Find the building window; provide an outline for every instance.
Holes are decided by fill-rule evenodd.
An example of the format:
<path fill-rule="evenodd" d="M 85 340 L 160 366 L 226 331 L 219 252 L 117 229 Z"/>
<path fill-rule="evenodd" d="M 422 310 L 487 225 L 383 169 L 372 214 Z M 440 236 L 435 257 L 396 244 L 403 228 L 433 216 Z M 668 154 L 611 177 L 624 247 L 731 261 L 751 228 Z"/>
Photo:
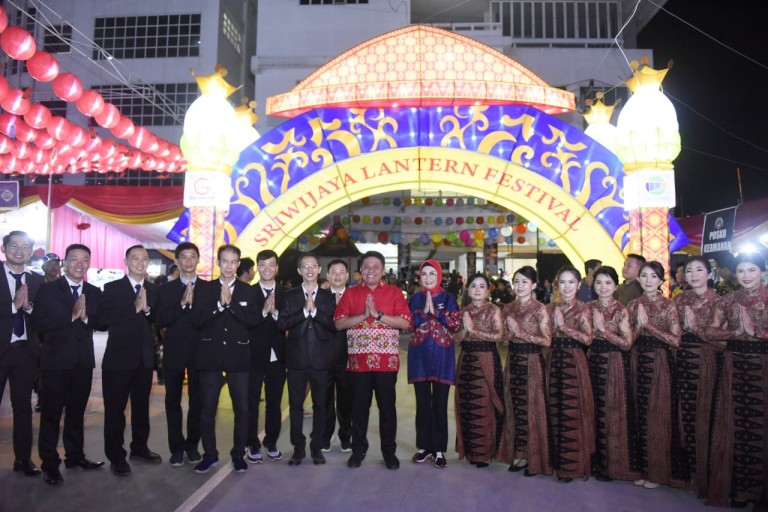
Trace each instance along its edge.
<path fill-rule="evenodd" d="M 368 4 L 368 0 L 299 0 L 299 5 L 347 5 L 364 4 Z"/>
<path fill-rule="evenodd" d="M 111 57 L 122 59 L 193 57 L 199 56 L 199 51 L 201 32 L 201 14 L 183 14 L 181 15 L 159 15 L 104 18 L 95 18 L 94 40 L 99 49 L 93 49 L 93 59 L 107 59 Z"/>
<path fill-rule="evenodd" d="M 222 12 L 222 31 L 225 36 L 234 47 L 239 55 L 242 55 L 242 37 L 241 32 L 226 12 Z"/>
<path fill-rule="evenodd" d="M 71 53 L 72 31 L 72 26 L 68 24 L 57 26 L 48 26 L 45 28 L 44 39 L 44 51 L 51 53 Z"/>
<path fill-rule="evenodd" d="M 154 171 L 129 170 L 120 173 L 112 172 L 103 174 L 95 172 L 87 173 L 85 177 L 85 185 L 101 185 L 140 186 L 182 186 L 184 183 L 184 173 L 162 173 Z"/>
<path fill-rule="evenodd" d="M 51 100 L 47 101 L 39 101 L 43 106 L 47 107 L 53 116 L 58 116 L 66 118 L 67 114 L 67 102 L 62 100 Z"/>
<path fill-rule="evenodd" d="M 109 85 L 93 86 L 92 88 L 100 92 L 106 101 L 110 102 L 116 106 L 122 115 L 129 117 L 138 125 L 147 126 L 177 126 L 182 124 L 184 115 L 189 106 L 198 96 L 197 83 L 169 83 L 167 84 L 137 85 L 130 87 L 123 85 Z"/>

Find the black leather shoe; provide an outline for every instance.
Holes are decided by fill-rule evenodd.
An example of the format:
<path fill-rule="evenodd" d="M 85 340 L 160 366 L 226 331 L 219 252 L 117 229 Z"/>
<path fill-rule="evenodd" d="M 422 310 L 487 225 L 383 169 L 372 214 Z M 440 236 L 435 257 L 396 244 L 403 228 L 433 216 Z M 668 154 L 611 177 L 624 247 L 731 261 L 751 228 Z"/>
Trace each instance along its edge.
<path fill-rule="evenodd" d="M 572 478 L 568 478 L 558 477 L 557 480 L 560 483 L 568 483 L 572 482 L 573 479 Z"/>
<path fill-rule="evenodd" d="M 148 449 L 144 450 L 135 452 L 133 450 L 130 454 L 130 459 L 138 459 L 147 462 L 157 464 L 162 463 L 162 459 L 160 455 L 151 451 Z"/>
<path fill-rule="evenodd" d="M 120 476 L 129 476 L 131 473 L 131 468 L 129 464 L 125 461 L 113 463 L 111 465 L 111 470 L 115 475 Z"/>
<path fill-rule="evenodd" d="M 42 472 L 44 481 L 50 485 L 56 485 L 63 482 L 63 477 L 61 473 L 57 467 L 52 469 L 44 469 Z"/>
<path fill-rule="evenodd" d="M 311 454 L 313 464 L 318 465 L 325 464 L 326 460 L 321 450 L 313 450 Z"/>
<path fill-rule="evenodd" d="M 391 470 L 395 470 L 399 469 L 400 465 L 399 459 L 393 454 L 384 455 L 384 459 L 386 467 Z"/>
<path fill-rule="evenodd" d="M 366 455 L 365 453 L 361 452 L 353 452 L 348 461 L 347 465 L 351 468 L 359 468 Z"/>
<path fill-rule="evenodd" d="M 306 456 L 304 448 L 296 447 L 291 457 L 289 458 L 288 463 L 289 465 L 296 466 L 300 465 L 302 461 Z M 314 461 L 314 455 L 313 458 Z"/>
<path fill-rule="evenodd" d="M 96 469 L 102 467 L 105 463 L 102 461 L 92 461 L 86 458 L 83 458 L 78 461 L 65 460 L 65 467 L 69 469 L 72 468 L 79 467 L 85 470 L 89 470 Z"/>
<path fill-rule="evenodd" d="M 41 470 L 33 463 L 28 459 L 27 460 L 17 461 L 14 462 L 13 469 L 16 472 L 22 472 L 26 476 L 37 476 L 41 474 Z"/>

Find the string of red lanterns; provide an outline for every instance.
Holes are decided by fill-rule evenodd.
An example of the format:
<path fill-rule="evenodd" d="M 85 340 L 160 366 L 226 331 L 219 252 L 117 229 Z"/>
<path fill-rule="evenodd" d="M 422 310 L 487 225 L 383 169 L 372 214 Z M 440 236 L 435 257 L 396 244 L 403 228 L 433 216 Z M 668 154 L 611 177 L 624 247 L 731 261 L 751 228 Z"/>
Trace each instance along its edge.
<path fill-rule="evenodd" d="M 53 94 L 65 101 L 73 103 L 81 113 L 92 118 L 101 127 L 109 130 L 115 138 L 127 140 L 132 148 L 109 139 L 102 139 L 92 129 L 87 130 L 62 117 L 52 115 L 48 108 L 29 99 L 29 91 L 10 87 L 6 79 L 0 75 L 0 106 L 6 111 L 0 114 L 0 171 L 5 173 L 38 174 L 54 174 L 88 172 L 121 172 L 129 168 L 163 172 L 185 172 L 186 165 L 179 146 L 153 135 L 147 128 L 135 125 L 131 119 L 121 114 L 115 105 L 106 101 L 98 91 L 84 88 L 79 78 L 75 74 L 60 71 L 58 62 L 54 56 L 37 48 L 34 38 L 27 30 L 16 26 L 8 26 L 8 15 L 0 4 L 0 48 L 13 59 L 26 62 L 27 71 L 32 78 L 41 82 L 52 82 Z"/>

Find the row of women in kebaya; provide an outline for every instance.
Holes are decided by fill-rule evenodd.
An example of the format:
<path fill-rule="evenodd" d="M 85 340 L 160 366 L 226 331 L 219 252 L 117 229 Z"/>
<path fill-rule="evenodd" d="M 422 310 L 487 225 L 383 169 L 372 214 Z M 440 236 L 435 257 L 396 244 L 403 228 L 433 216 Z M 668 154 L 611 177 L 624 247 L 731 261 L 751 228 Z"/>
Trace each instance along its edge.
<path fill-rule="evenodd" d="M 737 257 L 736 273 L 741 289 L 721 298 L 711 289 L 712 269 L 707 258 L 690 257 L 684 271 L 691 289 L 670 300 L 660 292 L 666 270 L 655 260 L 642 264 L 638 279 L 644 293 L 625 307 L 613 297 L 619 283 L 616 270 L 604 265 L 593 276 L 598 300 L 584 304 L 575 299 L 581 277 L 579 271 L 567 265 L 556 275 L 561 297 L 547 306 L 535 300 L 536 272 L 530 265 L 518 269 L 512 278 L 516 299 L 502 309 L 488 301 L 489 281 L 483 274 L 472 275 L 466 283 L 471 304 L 460 309 L 452 296 L 440 288 L 440 279 L 422 279 L 424 290 L 411 298 L 413 340 L 409 351 L 409 382 L 420 380 L 410 370 L 425 367 L 414 344 L 432 340 L 431 365 L 448 369 L 454 350 L 447 338 L 461 344 L 455 371 L 455 408 L 458 456 L 481 468 L 497 460 L 526 476 L 553 475 L 566 484 L 574 479 L 629 480 L 650 490 L 661 485 L 691 489 L 713 506 L 745 506 L 750 502 L 765 502 L 768 482 L 768 292 L 761 282 L 766 263 L 757 253 Z M 422 462 L 446 448 L 432 441 L 417 403 L 417 448 L 413 462 Z M 498 346 L 508 343 L 508 358 L 503 368 Z M 450 386 L 453 375 L 447 372 L 435 385 Z M 436 263 L 424 262 L 420 274 L 433 273 Z"/>

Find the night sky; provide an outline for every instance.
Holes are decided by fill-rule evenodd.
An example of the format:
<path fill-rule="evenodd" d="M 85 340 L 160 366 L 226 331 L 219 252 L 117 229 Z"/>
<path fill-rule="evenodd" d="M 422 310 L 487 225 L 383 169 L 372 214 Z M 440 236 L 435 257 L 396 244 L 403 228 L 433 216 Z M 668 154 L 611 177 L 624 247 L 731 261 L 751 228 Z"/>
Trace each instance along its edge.
<path fill-rule="evenodd" d="M 671 0 L 663 8 L 758 63 L 753 62 L 724 47 L 662 10 L 656 16 L 640 35 L 637 47 L 654 49 L 654 68 L 664 68 L 670 58 L 675 62 L 663 83 L 664 91 L 672 100 L 678 115 L 683 150 L 675 161 L 678 202 L 676 216 L 687 216 L 736 205 L 740 200 L 736 168 L 740 168 L 744 202 L 768 196 L 768 52 L 768 29 L 763 15 L 764 3 L 758 0 L 727 2 L 720 0 Z"/>

